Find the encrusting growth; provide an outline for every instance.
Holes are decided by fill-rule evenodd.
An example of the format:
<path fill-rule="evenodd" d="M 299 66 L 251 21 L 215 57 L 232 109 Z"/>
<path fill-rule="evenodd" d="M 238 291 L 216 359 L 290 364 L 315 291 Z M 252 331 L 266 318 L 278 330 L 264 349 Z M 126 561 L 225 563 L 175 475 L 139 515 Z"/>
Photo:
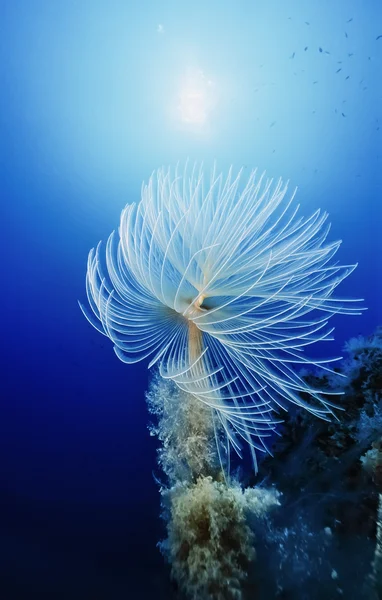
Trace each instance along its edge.
<path fill-rule="evenodd" d="M 256 557 L 255 546 L 255 537 L 250 525 L 252 520 L 265 518 L 270 510 L 279 504 L 277 491 L 254 487 L 243 490 L 238 481 L 227 482 L 223 479 L 216 450 L 211 410 L 200 403 L 191 395 L 181 391 L 171 382 L 166 382 L 156 375 L 152 382 L 147 397 L 148 407 L 156 422 L 150 425 L 150 432 L 159 438 L 158 462 L 167 477 L 161 488 L 163 515 L 167 528 L 167 538 L 160 544 L 160 548 L 170 564 L 172 577 L 186 597 L 195 600 L 242 600 L 245 589 L 250 585 L 249 571 Z"/>

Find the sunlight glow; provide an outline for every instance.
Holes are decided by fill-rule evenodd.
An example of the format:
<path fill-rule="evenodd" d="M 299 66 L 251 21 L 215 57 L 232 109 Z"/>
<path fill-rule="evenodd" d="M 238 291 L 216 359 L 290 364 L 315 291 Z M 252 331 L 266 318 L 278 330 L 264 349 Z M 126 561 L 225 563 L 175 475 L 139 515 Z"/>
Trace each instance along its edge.
<path fill-rule="evenodd" d="M 187 72 L 182 82 L 178 98 L 178 115 L 182 123 L 191 126 L 201 127 L 208 123 L 211 113 L 216 104 L 216 90 L 214 82 L 204 74 L 203 70 L 195 70 Z"/>

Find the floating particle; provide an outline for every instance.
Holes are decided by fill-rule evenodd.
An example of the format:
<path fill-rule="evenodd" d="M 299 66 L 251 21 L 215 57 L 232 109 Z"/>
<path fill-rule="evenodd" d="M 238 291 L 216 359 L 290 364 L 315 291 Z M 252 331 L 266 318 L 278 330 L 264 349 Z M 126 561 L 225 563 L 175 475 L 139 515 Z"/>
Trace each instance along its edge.
<path fill-rule="evenodd" d="M 322 47 L 320 47 L 318 48 L 320 53 L 324 52 L 323 51 Z"/>
<path fill-rule="evenodd" d="M 270 128 L 274 126 L 276 122 L 277 121 L 273 121 L 270 125 Z"/>
<path fill-rule="evenodd" d="M 295 53 L 294 51 L 290 57 L 290 59 L 293 59 L 295 57 Z"/>
<path fill-rule="evenodd" d="M 343 117 L 347 117 L 346 116 L 343 112 L 341 113 Z"/>
<path fill-rule="evenodd" d="M 348 57 L 352 57 L 354 54 L 355 53 L 348 53 Z"/>
<path fill-rule="evenodd" d="M 306 21 L 305 22 L 306 25 L 310 25 L 310 22 Z"/>
<path fill-rule="evenodd" d="M 382 38 L 382 33 L 380 36 L 379 34 L 376 38 L 376 40 L 378 40 Z"/>
<path fill-rule="evenodd" d="M 346 31 L 343 33 L 345 33 L 345 37 L 348 38 L 348 35 Z"/>
<path fill-rule="evenodd" d="M 304 51 L 307 51 L 308 50 L 308 46 L 307 45 L 304 49 Z"/>
<path fill-rule="evenodd" d="M 329 51 L 325 51 L 325 55 L 326 54 L 330 55 L 330 52 Z"/>
<path fill-rule="evenodd" d="M 347 20 L 347 23 L 349 23 L 353 21 L 353 18 L 349 18 L 351 19 Z"/>
<path fill-rule="evenodd" d="M 347 80 L 351 77 L 349 76 L 350 75 L 346 76 L 345 80 Z"/>
<path fill-rule="evenodd" d="M 318 82 L 318 80 L 314 81 L 313 80 L 313 84 L 317 84 Z"/>
<path fill-rule="evenodd" d="M 336 73 L 339 73 L 342 69 L 343 68 L 338 68 L 340 69 L 337 69 Z"/>

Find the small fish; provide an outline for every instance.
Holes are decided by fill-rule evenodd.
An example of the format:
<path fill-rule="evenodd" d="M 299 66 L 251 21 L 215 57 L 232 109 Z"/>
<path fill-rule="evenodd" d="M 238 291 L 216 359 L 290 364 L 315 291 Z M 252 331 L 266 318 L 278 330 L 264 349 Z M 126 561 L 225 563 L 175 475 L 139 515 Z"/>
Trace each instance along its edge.
<path fill-rule="evenodd" d="M 329 51 L 325 51 L 325 55 L 326 54 L 330 55 L 330 52 Z"/>
<path fill-rule="evenodd" d="M 318 80 L 314 81 L 313 80 L 313 84 L 317 84 L 318 82 Z"/>
<path fill-rule="evenodd" d="M 334 111 L 337 115 L 338 111 L 337 108 L 336 110 L 335 108 Z"/>
<path fill-rule="evenodd" d="M 306 25 L 310 25 L 310 22 L 306 21 L 305 22 Z"/>
<path fill-rule="evenodd" d="M 277 121 L 273 121 L 270 125 L 270 128 L 274 126 L 276 122 Z"/>
<path fill-rule="evenodd" d="M 354 54 L 355 53 L 348 53 L 348 57 L 352 57 Z"/>
<path fill-rule="evenodd" d="M 363 91 L 364 91 L 368 88 L 367 87 L 368 86 L 363 87 Z"/>
<path fill-rule="evenodd" d="M 324 52 L 323 51 L 322 47 L 320 47 L 318 48 L 320 53 Z"/>
<path fill-rule="evenodd" d="M 341 113 L 343 117 L 347 117 L 346 116 L 343 112 Z"/>
<path fill-rule="evenodd" d="M 275 153 L 275 149 L 274 150 L 273 148 L 272 153 Z"/>
<path fill-rule="evenodd" d="M 338 68 L 340 69 L 337 69 L 336 73 L 339 73 L 342 69 L 343 68 Z"/>
<path fill-rule="evenodd" d="M 348 38 L 348 35 L 346 31 L 343 33 L 345 33 L 345 37 Z"/>
<path fill-rule="evenodd" d="M 380 36 L 379 34 L 376 38 L 376 41 L 382 38 L 382 34 Z"/>
<path fill-rule="evenodd" d="M 348 76 L 344 79 L 347 80 L 351 77 L 349 76 Z"/>
<path fill-rule="evenodd" d="M 293 52 L 291 56 L 288 58 L 293 59 L 295 56 L 295 52 Z"/>
<path fill-rule="evenodd" d="M 353 21 L 353 18 L 351 18 L 345 22 L 349 23 Z"/>
<path fill-rule="evenodd" d="M 304 51 L 307 51 L 308 50 L 308 46 L 307 45 L 304 49 Z"/>
<path fill-rule="evenodd" d="M 316 112 L 316 110 L 314 110 L 313 109 L 312 114 L 315 114 Z"/>

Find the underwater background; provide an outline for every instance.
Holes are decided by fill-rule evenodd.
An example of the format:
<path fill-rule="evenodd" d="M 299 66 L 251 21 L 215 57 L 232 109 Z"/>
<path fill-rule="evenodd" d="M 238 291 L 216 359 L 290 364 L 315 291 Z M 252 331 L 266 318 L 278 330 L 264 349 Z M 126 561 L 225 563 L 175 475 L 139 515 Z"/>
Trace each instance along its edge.
<path fill-rule="evenodd" d="M 342 264 L 360 263 L 354 273 L 342 283 L 338 296 L 363 298 L 368 310 L 358 317 L 335 316 L 335 341 L 315 350 L 316 355 L 341 355 L 345 341 L 358 335 L 369 336 L 382 322 L 382 4 L 378 1 L 244 1 L 145 2 L 81 0 L 8 0 L 0 3 L 0 130 L 2 246 L 2 336 L 0 411 L 0 596 L 3 600 L 35 598 L 74 599 L 171 598 L 174 592 L 166 566 L 155 544 L 164 536 L 157 482 L 156 445 L 147 427 L 150 419 L 145 400 L 149 377 L 147 362 L 130 367 L 117 360 L 109 340 L 100 336 L 84 319 L 76 300 L 84 301 L 87 251 L 117 228 L 124 204 L 139 201 L 142 182 L 159 166 L 197 160 L 226 171 L 228 167 L 265 170 L 270 177 L 289 179 L 305 216 L 318 208 L 329 211 L 332 227 L 329 239 L 343 239 L 338 258 Z"/>

